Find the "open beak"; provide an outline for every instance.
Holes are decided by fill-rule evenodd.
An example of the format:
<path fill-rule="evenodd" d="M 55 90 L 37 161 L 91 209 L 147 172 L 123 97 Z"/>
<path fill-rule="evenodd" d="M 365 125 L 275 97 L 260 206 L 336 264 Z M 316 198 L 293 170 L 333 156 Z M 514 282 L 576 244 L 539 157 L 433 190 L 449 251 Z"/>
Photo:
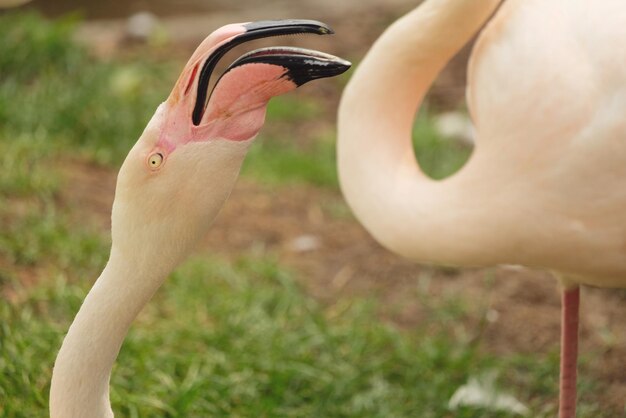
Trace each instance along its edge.
<path fill-rule="evenodd" d="M 247 23 L 235 26 L 235 34 L 215 48 L 205 60 L 199 72 L 196 93 L 196 98 L 192 114 L 193 125 L 199 125 L 201 121 L 211 94 L 208 90 L 209 83 L 214 70 L 219 60 L 234 47 L 249 41 L 269 37 L 299 34 L 315 34 L 320 35 L 333 34 L 332 29 L 323 23 L 311 20 L 272 20 Z M 316 51 L 298 48 L 282 47 L 272 47 L 255 50 L 242 56 L 229 66 L 224 74 L 233 69 L 248 64 L 257 63 L 263 63 L 285 67 L 286 71 L 283 75 L 299 86 L 311 80 L 339 75 L 349 69 L 351 64 L 343 59 Z"/>

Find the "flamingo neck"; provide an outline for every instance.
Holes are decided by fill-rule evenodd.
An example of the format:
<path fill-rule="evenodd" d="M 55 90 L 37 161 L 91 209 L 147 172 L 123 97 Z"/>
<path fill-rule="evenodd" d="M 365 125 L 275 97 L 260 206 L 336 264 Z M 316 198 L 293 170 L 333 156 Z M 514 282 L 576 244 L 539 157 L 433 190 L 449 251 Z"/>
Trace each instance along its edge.
<path fill-rule="evenodd" d="M 85 299 L 65 338 L 55 363 L 51 384 L 50 401 L 50 418 L 77 418 L 81 417 L 108 418 L 113 417 L 109 399 L 109 382 L 111 370 L 130 325 L 163 282 L 169 272 L 169 268 L 157 265 L 143 266 L 123 256 L 114 246 L 109 261 L 104 270 Z"/>
<path fill-rule="evenodd" d="M 343 95 L 339 111 L 338 160 L 340 181 L 343 193 L 358 218 L 376 239 L 391 250 L 413 259 L 445 263 L 459 263 L 476 262 L 476 254 L 470 254 L 476 246 L 474 224 L 462 213 L 467 197 L 463 188 L 453 178 L 437 183 L 424 175 L 417 164 L 412 145 L 412 129 L 415 115 L 425 94 L 437 75 L 456 52 L 472 37 L 495 10 L 500 0 L 429 0 L 393 24 L 375 43 L 353 76 Z M 448 259 L 439 258 L 445 253 Z"/>

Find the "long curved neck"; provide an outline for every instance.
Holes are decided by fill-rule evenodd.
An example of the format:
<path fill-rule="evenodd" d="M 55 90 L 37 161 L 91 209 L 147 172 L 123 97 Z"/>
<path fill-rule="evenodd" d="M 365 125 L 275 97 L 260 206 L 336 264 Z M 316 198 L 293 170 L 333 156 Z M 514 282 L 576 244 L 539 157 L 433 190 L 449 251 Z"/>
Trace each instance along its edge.
<path fill-rule="evenodd" d="M 163 266 L 142 268 L 143 263 L 136 263 L 121 254 L 114 246 L 108 263 L 83 303 L 65 338 L 55 364 L 52 379 L 50 395 L 50 418 L 113 418 L 109 400 L 109 381 L 111 369 L 131 323 L 163 282 L 168 272 Z"/>
<path fill-rule="evenodd" d="M 358 218 L 375 238 L 392 251 L 417 260 L 450 263 L 461 263 L 474 259 L 470 254 L 474 232 L 464 220 L 460 186 L 451 179 L 440 182 L 433 181 L 424 175 L 417 164 L 412 146 L 411 133 L 415 114 L 427 90 L 446 63 L 478 30 L 493 12 L 501 0 L 428 0 L 392 25 L 375 43 L 353 76 L 343 95 L 339 113 L 338 159 L 340 180 L 343 193 Z M 444 254 L 457 254 L 450 259 L 438 258 Z"/>

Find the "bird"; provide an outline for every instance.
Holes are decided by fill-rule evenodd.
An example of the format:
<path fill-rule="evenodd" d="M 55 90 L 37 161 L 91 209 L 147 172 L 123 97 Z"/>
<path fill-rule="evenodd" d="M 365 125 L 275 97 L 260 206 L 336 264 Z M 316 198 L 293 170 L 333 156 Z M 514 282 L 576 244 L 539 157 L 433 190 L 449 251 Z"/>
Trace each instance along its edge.
<path fill-rule="evenodd" d="M 553 271 L 561 286 L 562 310 L 559 417 L 575 417 L 580 285 L 608 288 L 626 288 L 626 77 L 626 3 L 620 0 L 479 0 L 426 0 L 389 26 L 377 40 L 356 69 L 342 95 L 338 113 L 337 162 L 341 191 L 356 217 L 376 240 L 392 252 L 417 261 L 443 265 L 464 266 L 521 265 Z M 467 105 L 476 130 L 475 149 L 466 164 L 456 173 L 438 182 L 426 176 L 417 163 L 411 141 L 412 122 L 426 92 L 448 61 L 479 32 L 468 66 Z"/>
<path fill-rule="evenodd" d="M 109 383 L 112 366 L 132 322 L 174 268 L 182 262 L 205 234 L 232 190 L 245 155 L 263 124 L 268 101 L 314 79 L 339 75 L 350 67 L 350 63 L 338 57 L 312 50 L 290 47 L 261 48 L 245 54 L 233 62 L 209 89 L 211 77 L 219 60 L 233 47 L 255 39 L 284 35 L 307 34 L 327 35 L 334 32 L 325 24 L 314 20 L 293 20 L 260 21 L 226 25 L 214 31 L 200 44 L 186 65 L 166 101 L 160 105 L 124 161 L 118 174 L 111 218 L 112 243 L 108 262 L 84 300 L 64 339 L 55 362 L 51 381 L 49 409 L 51 418 L 112 418 L 113 414 L 109 399 Z"/>

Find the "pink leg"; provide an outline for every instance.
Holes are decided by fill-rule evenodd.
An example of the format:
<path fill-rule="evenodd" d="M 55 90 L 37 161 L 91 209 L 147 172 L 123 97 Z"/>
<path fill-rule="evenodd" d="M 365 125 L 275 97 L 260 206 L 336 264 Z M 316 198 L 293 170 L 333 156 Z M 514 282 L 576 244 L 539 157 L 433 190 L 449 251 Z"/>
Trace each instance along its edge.
<path fill-rule="evenodd" d="M 579 286 L 574 289 L 564 289 L 562 295 L 562 320 L 561 343 L 560 376 L 560 395 L 559 418 L 575 418 L 576 414 L 576 404 L 577 390 L 576 386 L 577 378 L 578 331 L 579 321 L 579 313 L 580 291 Z"/>

